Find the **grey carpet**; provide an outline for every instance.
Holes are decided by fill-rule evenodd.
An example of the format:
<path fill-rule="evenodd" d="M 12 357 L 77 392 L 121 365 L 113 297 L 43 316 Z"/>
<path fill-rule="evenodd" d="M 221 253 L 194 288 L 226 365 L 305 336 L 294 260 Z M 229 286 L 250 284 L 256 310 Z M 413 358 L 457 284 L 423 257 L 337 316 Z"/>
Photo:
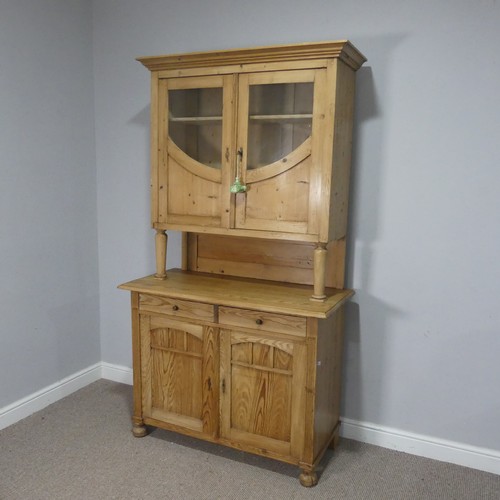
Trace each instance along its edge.
<path fill-rule="evenodd" d="M 343 439 L 337 451 L 327 453 L 318 485 L 311 489 L 302 488 L 297 481 L 297 467 L 158 430 L 141 439 L 133 437 L 130 431 L 131 386 L 101 380 L 0 432 L 0 500 L 8 500 L 177 499 L 361 499 L 365 500 L 418 499 L 500 499 L 500 476 L 439 462 Z"/>

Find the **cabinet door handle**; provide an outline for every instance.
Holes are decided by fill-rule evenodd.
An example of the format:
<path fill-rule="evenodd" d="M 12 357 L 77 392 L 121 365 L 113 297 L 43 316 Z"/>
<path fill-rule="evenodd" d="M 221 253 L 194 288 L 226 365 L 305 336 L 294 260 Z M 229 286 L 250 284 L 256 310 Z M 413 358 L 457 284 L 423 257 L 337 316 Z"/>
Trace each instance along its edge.
<path fill-rule="evenodd" d="M 177 305 L 173 305 L 172 309 L 175 311 L 178 311 L 179 309 L 179 307 Z"/>
<path fill-rule="evenodd" d="M 239 193 L 243 193 L 247 191 L 247 186 L 241 183 L 240 179 L 241 171 L 241 166 L 243 155 L 243 149 L 239 148 L 237 152 L 237 157 L 236 174 L 234 183 L 230 187 L 230 192 L 235 194 Z"/>
<path fill-rule="evenodd" d="M 256 323 L 257 325 L 261 325 L 263 324 L 263 320 L 259 318 L 260 319 L 256 319 Z"/>

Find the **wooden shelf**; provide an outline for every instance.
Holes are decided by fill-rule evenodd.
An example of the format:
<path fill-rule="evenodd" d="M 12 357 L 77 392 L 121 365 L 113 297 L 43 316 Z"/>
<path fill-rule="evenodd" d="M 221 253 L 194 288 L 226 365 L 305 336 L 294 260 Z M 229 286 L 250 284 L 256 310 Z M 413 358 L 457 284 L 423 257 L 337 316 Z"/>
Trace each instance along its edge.
<path fill-rule="evenodd" d="M 249 118 L 250 122 L 275 123 L 281 123 L 285 124 L 292 123 L 312 123 L 312 114 L 282 114 L 278 115 L 251 115 Z M 207 116 L 185 117 L 174 117 L 170 116 L 168 120 L 172 123 L 177 123 L 191 125 L 207 125 L 222 124 L 222 116 Z"/>
<path fill-rule="evenodd" d="M 200 125 L 222 124 L 222 116 L 207 116 L 185 117 L 175 117 L 169 116 L 169 121 L 173 123 Z"/>
<path fill-rule="evenodd" d="M 257 122 L 280 123 L 306 123 L 308 122 L 312 123 L 312 114 L 281 114 L 277 115 L 250 115 L 249 120 L 252 122 Z"/>

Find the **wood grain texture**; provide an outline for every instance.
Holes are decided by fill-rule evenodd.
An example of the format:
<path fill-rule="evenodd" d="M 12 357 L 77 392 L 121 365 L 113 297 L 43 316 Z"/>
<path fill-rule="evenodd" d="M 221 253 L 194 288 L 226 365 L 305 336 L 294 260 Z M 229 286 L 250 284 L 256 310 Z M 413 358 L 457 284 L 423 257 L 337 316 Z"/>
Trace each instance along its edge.
<path fill-rule="evenodd" d="M 304 424 L 300 407 L 302 403 L 304 388 L 301 383 L 303 372 L 301 367 L 305 360 L 305 345 L 266 336 L 253 336 L 234 330 L 223 329 L 221 349 L 223 356 L 221 376 L 225 379 L 222 397 L 222 438 L 261 448 L 276 453 L 291 455 L 293 449 L 297 460 L 300 455 L 304 434 L 303 430 Z"/>
<path fill-rule="evenodd" d="M 313 300 L 317 300 L 322 301 L 326 298 L 325 289 L 325 283 L 326 265 L 327 253 L 326 244 L 319 244 L 314 251 L 314 285 L 313 294 L 311 298 Z"/>
<path fill-rule="evenodd" d="M 327 448 L 338 442 L 343 318 L 343 305 L 354 292 L 344 289 L 347 214 L 353 119 L 354 73 L 366 59 L 349 41 L 337 41 L 139 58 L 151 72 L 151 222 L 156 232 L 156 274 L 165 279 L 166 241 L 165 230 L 183 231 L 182 270 L 170 269 L 166 280 L 147 276 L 119 286 L 132 292 L 132 336 L 134 377 L 133 434 L 143 437 L 149 424 L 300 466 L 300 483 L 308 488 L 318 483 L 316 469 Z M 237 179 L 247 189 L 234 195 L 230 188 Z"/>
<path fill-rule="evenodd" d="M 165 412 L 194 418 L 201 421 L 202 397 L 202 365 L 201 354 L 202 342 L 198 339 L 181 330 L 167 329 L 159 329 L 151 331 L 151 376 L 152 408 L 161 410 Z"/>
<path fill-rule="evenodd" d="M 328 214 L 328 209 L 324 210 L 329 201 L 325 197 L 326 192 L 324 184 L 329 182 L 331 165 L 325 158 L 325 149 L 327 152 L 330 146 L 331 138 L 331 118 L 328 112 L 328 95 L 333 91 L 327 87 L 326 76 L 326 69 L 318 70 L 315 77 L 313 101 L 313 113 L 311 137 L 311 162 L 314 167 L 311 171 L 310 176 L 310 186 L 308 211 L 309 215 L 308 220 L 308 233 L 317 235 L 316 242 L 321 234 L 321 229 L 326 223 L 325 218 Z"/>
<path fill-rule="evenodd" d="M 180 77 L 220 75 L 255 73 L 266 71 L 283 71 L 325 68 L 329 59 L 320 59 L 322 58 L 304 61 L 274 62 L 272 63 L 251 63 L 243 65 L 232 64 L 216 67 L 209 66 L 196 68 L 185 68 L 153 71 L 161 78 L 176 78 Z"/>
<path fill-rule="evenodd" d="M 300 465 L 304 470 L 308 469 L 311 470 L 314 466 L 314 437 L 315 433 L 314 424 L 315 393 L 316 387 L 316 353 L 318 324 L 319 320 L 312 318 L 308 318 L 307 323 L 308 335 L 306 341 L 307 348 L 305 354 L 302 370 L 302 382 L 305 386 L 303 398 L 303 409 L 304 415 L 303 419 L 304 445 L 301 451 L 301 456 Z"/>
<path fill-rule="evenodd" d="M 167 145 L 168 155 L 174 163 L 193 174 L 194 177 L 198 177 L 215 183 L 221 183 L 222 177 L 220 168 L 207 168 L 207 166 L 191 157 L 176 144 L 171 139 L 167 139 Z M 169 178 L 167 182 L 175 180 L 173 178 Z M 187 188 L 189 186 L 182 186 Z"/>
<path fill-rule="evenodd" d="M 192 168 L 187 168 L 179 164 L 173 157 L 169 157 L 168 164 L 167 196 L 168 202 L 167 208 L 166 221 L 170 221 L 172 215 L 176 217 L 177 224 L 183 217 L 188 225 L 192 220 L 199 224 L 207 220 L 209 224 L 213 224 L 212 220 L 220 224 L 222 206 L 221 203 L 221 185 L 220 181 L 212 181 L 194 173 Z M 208 170 L 214 170 L 207 167 L 199 166 Z M 219 171 L 214 171 L 217 173 L 221 176 Z M 182 189 L 178 188 L 182 185 Z"/>
<path fill-rule="evenodd" d="M 235 210 L 233 196 L 230 191 L 230 187 L 235 177 L 236 155 L 237 148 L 234 147 L 237 141 L 236 137 L 237 131 L 237 76 L 234 74 L 224 75 L 223 110 L 223 121 L 222 168 L 221 201 L 221 227 L 228 229 L 234 225 Z"/>
<path fill-rule="evenodd" d="M 311 162 L 308 157 L 292 168 L 286 170 L 278 175 L 252 183 L 244 195 L 239 196 L 236 207 L 236 228 L 303 233 L 307 232 Z"/>
<path fill-rule="evenodd" d="M 309 234 L 294 232 L 283 232 L 265 229 L 262 230 L 226 228 L 213 225 L 202 226 L 203 218 L 196 224 L 196 217 L 191 217 L 185 220 L 182 216 L 170 216 L 169 223 L 153 223 L 154 229 L 159 229 L 181 231 L 203 234 L 211 234 L 224 235 L 234 237 L 247 237 L 259 239 L 268 239 L 288 241 L 317 242 L 318 238 L 316 234 Z"/>
<path fill-rule="evenodd" d="M 276 373 L 266 370 L 256 370 L 249 366 L 233 365 L 231 377 L 232 390 L 231 413 L 231 419 L 232 427 L 239 430 L 260 436 L 268 437 L 283 441 L 290 441 L 291 421 L 290 423 L 291 376 L 283 373 Z"/>
<path fill-rule="evenodd" d="M 143 436 L 144 424 L 150 423 L 190 435 L 299 465 L 306 482 L 313 481 L 314 470 L 328 447 L 338 439 L 343 313 L 338 309 L 326 319 L 299 317 L 219 306 L 219 314 L 209 320 L 173 317 L 158 311 L 169 310 L 175 299 L 147 295 L 135 291 L 133 305 L 139 319 L 141 408 L 134 410 L 134 434 Z M 275 333 L 264 329 L 260 330 L 255 318 L 273 321 L 286 333 Z M 298 319 L 301 331 L 305 320 L 306 336 L 290 335 L 290 329 Z M 207 303 L 195 304 L 188 311 L 205 310 Z M 136 418 L 140 411 L 143 418 Z"/>
<path fill-rule="evenodd" d="M 140 314 L 142 366 L 141 373 L 142 403 L 144 410 L 144 416 L 158 420 L 162 420 L 176 426 L 185 427 L 193 431 L 215 437 L 218 432 L 218 341 L 217 330 L 212 327 L 183 322 L 164 316 Z"/>
<path fill-rule="evenodd" d="M 329 80 L 335 79 L 335 84 L 333 138 L 331 181 L 329 228 L 329 235 L 328 239 L 335 240 L 345 237 L 347 230 L 348 202 L 352 149 L 352 135 L 354 115 L 355 72 L 340 61 L 335 61 L 328 70 Z"/>
<path fill-rule="evenodd" d="M 306 336 L 306 319 L 302 317 L 283 315 L 243 309 L 237 308 L 219 307 L 219 321 L 221 324 L 241 327 L 251 328 L 263 331 L 284 333 L 290 335 Z"/>
<path fill-rule="evenodd" d="M 354 74 L 366 59 L 349 41 L 324 42 L 141 58 L 141 62 L 151 70 L 152 130 L 151 148 L 152 166 L 152 225 L 159 231 L 168 229 L 203 233 L 322 243 L 345 240 L 346 233 L 353 116 Z M 345 263 L 342 252 L 335 252 L 335 259 L 323 259 L 312 276 L 317 300 L 322 294 L 323 285 L 342 283 Z M 261 275 L 276 268 L 257 268 L 245 262 L 244 276 L 256 271 Z M 231 194 L 230 187 L 237 178 L 246 188 L 246 192 Z M 222 89 L 222 107 L 209 98 L 213 89 Z M 299 269 L 295 281 L 307 283 L 309 274 Z M 180 109 L 173 93 L 184 95 Z M 162 245 L 157 245 L 158 260 L 162 260 Z M 236 151 L 242 151 L 240 168 L 237 159 Z M 195 92 L 198 98 L 189 99 L 187 92 Z M 334 278 L 327 276 L 329 263 Z M 233 264 L 230 273 L 238 274 Z M 279 281 L 279 272 L 271 277 Z M 162 272 L 157 270 L 157 276 L 163 278 Z M 280 89 L 276 100 L 275 89 Z"/>
<path fill-rule="evenodd" d="M 218 330 L 217 328 L 206 326 L 204 330 L 202 361 L 202 432 L 215 438 L 219 435 L 219 385 L 220 347 Z"/>
<path fill-rule="evenodd" d="M 292 284 L 281 284 L 257 280 L 229 277 L 223 277 L 186 272 L 176 269 L 169 269 L 169 279 L 163 281 L 157 280 L 149 276 L 119 285 L 121 289 L 175 299 L 190 300 L 208 304 L 217 304 L 222 306 L 239 307 L 265 312 L 288 314 L 295 316 L 306 317 L 326 318 L 345 302 L 355 292 L 347 290 L 326 289 L 327 298 L 322 302 L 310 302 L 310 287 Z"/>
<path fill-rule="evenodd" d="M 139 301 L 141 313 L 148 312 L 152 313 L 167 314 L 174 317 L 179 317 L 203 320 L 210 321 L 214 321 L 214 306 L 212 305 L 196 302 L 186 301 L 153 295 L 147 294 L 140 294 Z"/>
<path fill-rule="evenodd" d="M 194 68 L 235 64 L 239 65 L 261 63 L 272 63 L 277 61 L 290 63 L 296 61 L 300 62 L 312 59 L 339 58 L 357 70 L 366 59 L 349 41 L 345 40 L 314 43 L 309 43 L 227 50 L 221 51 L 197 52 L 186 54 L 181 54 L 158 56 L 148 56 L 136 58 L 151 71 Z"/>
<path fill-rule="evenodd" d="M 160 279 L 166 279 L 166 266 L 167 248 L 168 236 L 164 230 L 157 230 L 155 237 L 155 246 L 156 268 L 155 278 Z"/>
<path fill-rule="evenodd" d="M 142 397 L 141 372 L 141 337 L 139 317 L 139 294 L 136 292 L 131 292 L 131 309 L 132 331 L 132 350 L 133 384 L 133 413 L 132 420 L 134 428 L 138 428 L 143 426 Z M 137 429 L 134 434 L 142 434 L 142 432 Z"/>
<path fill-rule="evenodd" d="M 246 183 L 250 184 L 268 179 L 283 173 L 297 165 L 306 159 L 311 153 L 311 139 L 307 138 L 306 140 L 288 154 L 273 163 L 256 169 L 250 170 L 246 172 Z"/>
<path fill-rule="evenodd" d="M 315 408 L 314 412 L 315 418 L 314 452 L 315 458 L 328 446 L 332 439 L 332 434 L 340 423 L 341 374 L 342 368 L 344 310 L 343 307 L 326 320 L 318 322 L 318 335 L 317 344 L 315 402 Z"/>
<path fill-rule="evenodd" d="M 151 172 L 150 177 L 151 199 L 151 221 L 158 221 L 158 194 L 160 190 L 160 181 L 159 177 L 160 163 L 159 151 L 162 149 L 159 146 L 160 136 L 162 129 L 159 119 L 159 110 L 163 104 L 159 96 L 158 74 L 152 74 L 150 87 L 151 91 L 150 114 L 150 166 Z"/>
<path fill-rule="evenodd" d="M 206 273 L 245 277 L 265 276 L 267 280 L 310 285 L 314 284 L 313 273 L 313 256 L 316 245 L 308 242 L 294 242 L 278 240 L 268 240 L 252 238 L 231 237 L 219 235 L 187 233 L 183 248 L 187 258 L 185 270 L 197 271 Z M 344 289 L 345 261 L 345 239 L 330 241 L 327 247 L 325 282 L 326 287 Z"/>

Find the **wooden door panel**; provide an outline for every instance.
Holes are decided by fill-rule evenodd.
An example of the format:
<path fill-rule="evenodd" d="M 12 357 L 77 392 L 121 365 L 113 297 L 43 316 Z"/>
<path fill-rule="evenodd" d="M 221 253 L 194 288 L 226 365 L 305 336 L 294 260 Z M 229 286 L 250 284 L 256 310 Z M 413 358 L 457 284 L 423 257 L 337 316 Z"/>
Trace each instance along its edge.
<path fill-rule="evenodd" d="M 158 122 L 158 158 L 157 165 L 153 170 L 152 178 L 154 195 L 152 215 L 153 223 L 192 226 L 230 227 L 231 200 L 229 188 L 232 165 L 235 157 L 234 138 L 234 95 L 235 75 L 230 75 L 201 77 L 160 79 L 159 85 Z"/>
<path fill-rule="evenodd" d="M 160 213 L 160 221 L 175 223 L 198 223 L 201 221 L 207 225 L 220 225 L 222 205 L 221 202 L 221 183 L 208 180 L 199 176 L 184 168 L 171 158 L 169 158 L 167 188 L 166 207 L 165 214 Z"/>
<path fill-rule="evenodd" d="M 291 421 L 290 417 L 291 397 L 291 384 L 292 380 L 291 373 L 286 374 L 243 366 L 233 365 L 232 369 L 231 406 L 231 420 L 233 428 L 253 434 L 288 442 L 290 441 Z"/>
<path fill-rule="evenodd" d="M 236 228 L 301 233 L 307 234 L 310 199 L 311 156 L 308 157 L 292 168 L 276 176 L 249 184 L 246 193 L 237 195 L 236 218 Z"/>
<path fill-rule="evenodd" d="M 158 409 L 168 413 L 183 415 L 201 420 L 202 408 L 202 341 L 194 336 L 181 330 L 169 329 L 159 329 L 151 331 L 151 376 L 152 408 Z"/>
<path fill-rule="evenodd" d="M 172 352 L 152 348 L 152 408 L 160 409 L 168 413 L 174 413 L 191 417 L 201 420 L 202 397 L 201 392 L 201 356 L 194 357 Z"/>
<path fill-rule="evenodd" d="M 298 366 L 305 361 L 305 346 L 297 343 L 265 336 L 250 335 L 232 330 L 222 330 L 222 341 L 221 374 L 223 385 L 221 416 L 222 422 L 222 437 L 232 440 L 239 441 L 287 456 L 295 454 L 297 459 L 302 451 L 303 435 L 303 422 L 302 409 L 298 407 L 302 399 L 303 390 L 294 373 L 304 374 Z"/>
<path fill-rule="evenodd" d="M 141 352 L 144 416 L 170 424 L 213 436 L 217 435 L 218 425 L 218 342 L 215 328 L 193 324 L 170 319 L 164 316 L 155 316 L 141 315 L 141 329 L 142 343 Z"/>

